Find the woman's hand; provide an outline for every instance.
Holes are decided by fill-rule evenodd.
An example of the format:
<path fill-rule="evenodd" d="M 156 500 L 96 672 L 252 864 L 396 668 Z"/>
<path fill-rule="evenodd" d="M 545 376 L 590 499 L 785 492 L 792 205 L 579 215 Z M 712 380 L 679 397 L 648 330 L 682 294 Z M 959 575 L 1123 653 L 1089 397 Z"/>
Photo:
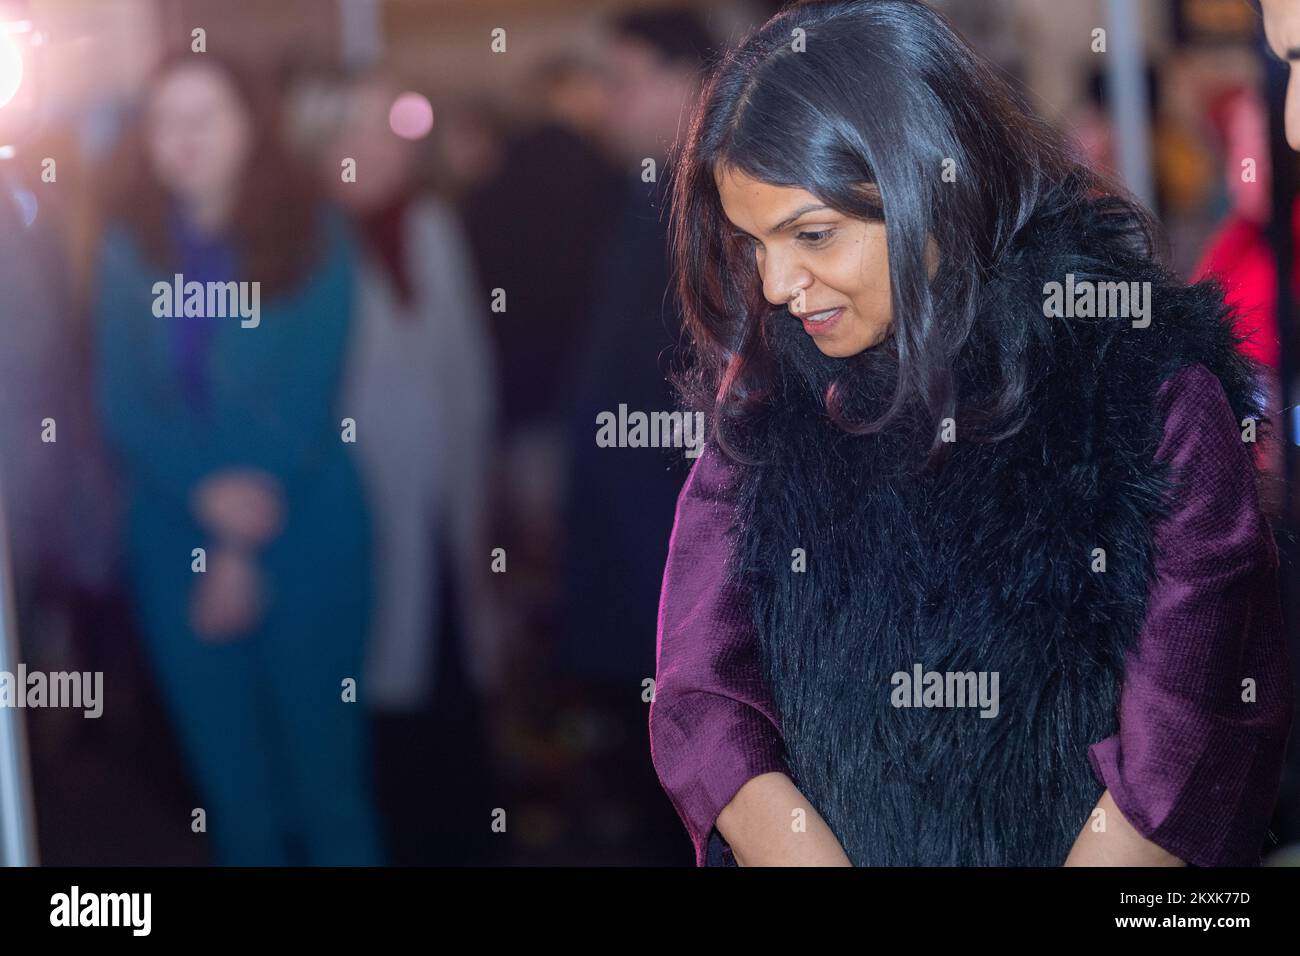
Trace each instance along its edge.
<path fill-rule="evenodd" d="M 222 546 L 211 555 L 205 572 L 201 574 L 191 599 L 190 612 L 191 626 L 202 639 L 212 642 L 224 642 L 247 635 L 260 622 L 263 606 L 261 575 L 251 555 Z"/>
<path fill-rule="evenodd" d="M 833 832 L 787 775 L 777 772 L 759 774 L 745 783 L 732 800 L 719 814 L 716 827 L 729 844 L 739 866 L 852 866 Z M 803 821 L 801 827 L 795 828 L 795 820 Z"/>
<path fill-rule="evenodd" d="M 264 545 L 280 532 L 284 518 L 284 501 L 278 483 L 267 474 L 253 469 L 232 469 L 215 473 L 201 483 L 195 493 L 194 509 L 200 523 L 215 536 L 243 548 L 255 548 Z"/>

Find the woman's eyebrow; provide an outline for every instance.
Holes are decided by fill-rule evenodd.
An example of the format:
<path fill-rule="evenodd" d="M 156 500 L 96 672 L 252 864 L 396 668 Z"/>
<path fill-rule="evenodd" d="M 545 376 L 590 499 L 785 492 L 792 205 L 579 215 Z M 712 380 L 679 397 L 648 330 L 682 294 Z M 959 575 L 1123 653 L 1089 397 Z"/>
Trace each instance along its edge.
<path fill-rule="evenodd" d="M 824 204 L 813 203 L 803 206 L 796 210 L 789 216 L 768 230 L 766 235 L 772 235 L 791 225 L 803 216 L 815 211 L 828 210 L 832 208 Z M 753 238 L 749 233 L 732 223 L 732 227 L 740 233 Z"/>
<path fill-rule="evenodd" d="M 814 204 L 803 205 L 792 214 L 768 230 L 769 235 L 774 234 L 786 228 L 803 216 L 811 212 L 829 209 L 825 204 Z"/>
<path fill-rule="evenodd" d="M 803 216 L 811 212 L 830 209 L 831 207 L 821 204 L 809 204 L 802 207 L 767 231 L 766 235 L 772 235 L 789 226 Z M 754 238 L 746 231 L 732 224 L 733 228 L 747 236 Z"/>

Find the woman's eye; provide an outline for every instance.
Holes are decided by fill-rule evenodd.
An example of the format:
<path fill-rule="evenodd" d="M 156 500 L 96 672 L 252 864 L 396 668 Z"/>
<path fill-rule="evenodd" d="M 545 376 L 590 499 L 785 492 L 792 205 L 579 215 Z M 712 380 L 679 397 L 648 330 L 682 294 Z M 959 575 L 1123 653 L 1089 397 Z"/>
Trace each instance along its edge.
<path fill-rule="evenodd" d="M 798 233 L 796 238 L 810 245 L 818 245 L 827 241 L 833 234 L 834 230 L 830 229 L 815 231 L 803 231 Z"/>

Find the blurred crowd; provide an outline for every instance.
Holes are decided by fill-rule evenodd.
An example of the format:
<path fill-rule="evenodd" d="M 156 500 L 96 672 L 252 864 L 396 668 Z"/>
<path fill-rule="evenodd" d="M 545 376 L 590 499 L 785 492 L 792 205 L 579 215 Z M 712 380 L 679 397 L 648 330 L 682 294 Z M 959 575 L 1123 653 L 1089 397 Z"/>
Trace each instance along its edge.
<path fill-rule="evenodd" d="M 665 255 L 671 153 L 711 52 L 727 41 L 693 12 L 659 7 L 610 17 L 599 57 L 557 46 L 530 74 L 528 110 L 413 94 L 391 67 L 302 64 L 256 71 L 227 52 L 179 50 L 154 67 L 135 102 L 96 115 L 84 195 L 73 203 L 22 150 L 0 164 L 0 461 L 24 661 L 32 668 L 104 671 L 105 717 L 28 712 L 43 863 L 578 863 L 690 864 L 692 848 L 653 772 L 646 732 L 659 588 L 677 493 L 691 462 L 676 449 L 598 447 L 595 416 L 620 408 L 667 411 L 677 407 L 667 379 L 680 335 Z M 1279 368 L 1269 249 L 1267 114 L 1254 86 L 1235 82 L 1215 91 L 1195 132 L 1159 114 L 1161 70 L 1150 70 L 1159 210 L 1177 239 L 1173 258 L 1187 274 L 1223 277 L 1256 357 Z M 156 282 L 260 283 L 261 322 L 156 313 Z M 1099 166 L 1114 166 L 1104 78 L 1093 77 L 1085 104 L 1068 120 L 1081 152 Z M 1242 157 L 1258 158 L 1254 180 L 1242 180 Z M 1260 452 L 1278 474 L 1277 450 Z"/>

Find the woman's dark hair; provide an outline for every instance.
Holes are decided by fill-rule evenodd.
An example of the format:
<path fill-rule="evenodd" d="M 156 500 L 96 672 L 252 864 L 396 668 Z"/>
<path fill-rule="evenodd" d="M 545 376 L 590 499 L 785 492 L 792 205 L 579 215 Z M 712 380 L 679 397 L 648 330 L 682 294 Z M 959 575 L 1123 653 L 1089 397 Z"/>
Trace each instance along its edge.
<path fill-rule="evenodd" d="M 687 406 L 705 412 L 711 438 L 736 461 L 753 460 L 729 442 L 725 428 L 773 399 L 774 362 L 764 320 L 774 310 L 763 299 L 753 256 L 733 239 L 718 196 L 714 170 L 725 167 L 771 184 L 803 189 L 844 215 L 886 221 L 893 318 L 891 333 L 880 346 L 897 372 L 896 385 L 884 411 L 872 422 L 848 422 L 832 385 L 826 395 L 827 411 L 840 427 L 855 434 L 875 433 L 902 419 L 933 429 L 921 470 L 940 467 L 951 445 L 940 440 L 939 420 L 956 415 L 956 361 L 976 322 L 978 291 L 1020 230 L 1068 185 L 1079 202 L 1102 193 L 1109 210 L 1143 255 L 1152 255 L 1156 235 L 1148 214 L 1071 157 L 1061 136 L 1035 117 L 1003 78 L 973 52 L 940 15 L 916 0 L 828 0 L 789 7 L 759 28 L 714 66 L 676 162 L 670 230 L 677 289 L 692 361 L 673 376 Z M 965 434 L 975 441 L 994 441 L 1020 430 L 1030 375 L 1024 348 L 1033 316 L 996 315 L 997 378 L 981 407 L 962 409 Z M 939 246 L 940 266 L 932 282 L 924 259 L 928 236 Z"/>
<path fill-rule="evenodd" d="M 145 87 L 146 99 L 171 72 L 193 65 L 216 69 L 227 81 L 250 118 L 252 143 L 231 222 L 232 238 L 241 254 L 241 272 L 259 283 L 268 296 L 292 287 L 309 270 L 319 251 L 312 218 L 321 200 L 310 170 L 304 170 L 283 143 L 280 103 L 272 82 L 237 63 L 213 53 L 186 53 L 171 54 L 156 67 Z M 175 261 L 169 229 L 170 196 L 154 174 L 145 132 L 148 111 L 139 109 L 114 151 L 101 213 L 103 219 L 124 224 L 137 237 L 146 256 L 163 268 Z"/>

